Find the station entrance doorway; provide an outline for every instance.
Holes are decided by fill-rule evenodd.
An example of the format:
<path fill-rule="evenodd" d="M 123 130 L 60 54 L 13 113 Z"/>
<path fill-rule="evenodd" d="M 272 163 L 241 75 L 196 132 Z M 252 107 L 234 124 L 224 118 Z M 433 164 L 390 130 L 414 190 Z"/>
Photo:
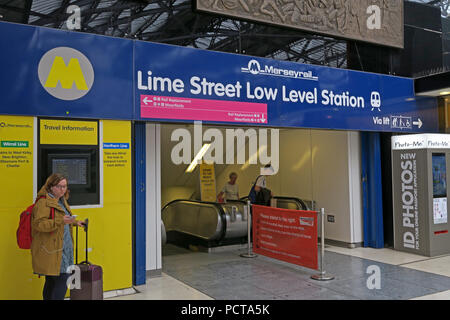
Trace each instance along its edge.
<path fill-rule="evenodd" d="M 328 241 L 351 247 L 360 246 L 363 241 L 363 225 L 361 175 L 361 144 L 359 132 L 347 131 L 302 129 L 205 125 L 197 122 L 193 124 L 158 124 L 160 140 L 160 184 L 162 235 L 162 256 L 201 250 L 209 252 L 239 247 L 247 248 L 247 219 L 244 209 L 249 192 L 266 165 L 273 167 L 273 174 L 265 177 L 266 187 L 271 191 L 274 205 L 281 208 L 308 210 L 326 207 L 325 234 Z M 196 163 L 199 158 L 203 160 L 202 164 Z"/>

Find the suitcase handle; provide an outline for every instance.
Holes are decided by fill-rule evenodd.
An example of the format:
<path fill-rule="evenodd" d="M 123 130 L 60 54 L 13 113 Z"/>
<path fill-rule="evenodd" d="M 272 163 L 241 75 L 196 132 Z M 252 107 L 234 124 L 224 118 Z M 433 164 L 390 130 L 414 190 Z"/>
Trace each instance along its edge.
<path fill-rule="evenodd" d="M 91 265 L 91 264 L 88 260 L 88 228 L 89 220 L 87 219 L 85 219 L 83 228 L 86 233 L 86 245 L 85 252 L 86 260 L 80 263 L 81 264 L 86 264 Z M 76 227 L 76 264 L 78 264 L 78 224 Z"/>

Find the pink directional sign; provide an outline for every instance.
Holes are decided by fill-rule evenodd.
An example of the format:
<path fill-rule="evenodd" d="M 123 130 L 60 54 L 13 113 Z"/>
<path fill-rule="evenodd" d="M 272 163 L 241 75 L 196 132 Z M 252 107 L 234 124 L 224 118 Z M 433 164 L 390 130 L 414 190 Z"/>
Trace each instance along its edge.
<path fill-rule="evenodd" d="M 233 122 L 239 122 L 261 124 L 267 123 L 267 104 L 216 100 L 199 99 L 175 97 L 158 96 L 150 95 L 140 95 L 141 107 L 141 118 L 169 119 L 178 119 L 193 120 L 210 121 Z"/>

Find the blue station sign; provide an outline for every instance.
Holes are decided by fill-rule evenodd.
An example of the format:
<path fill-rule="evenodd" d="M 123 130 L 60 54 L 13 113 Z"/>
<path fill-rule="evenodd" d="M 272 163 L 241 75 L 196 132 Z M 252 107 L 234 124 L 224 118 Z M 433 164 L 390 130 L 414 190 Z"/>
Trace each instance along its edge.
<path fill-rule="evenodd" d="M 414 96 L 413 79 L 268 59 L 175 46 L 1 22 L 0 27 L 0 68 L 1 114 L 84 118 L 191 122 L 198 119 L 204 122 L 237 125 L 399 132 L 438 132 L 437 100 L 433 98 Z"/>
<path fill-rule="evenodd" d="M 399 132 L 438 131 L 436 98 L 414 97 L 413 79 L 267 59 L 144 42 L 135 42 L 135 64 L 136 76 L 135 98 L 136 114 L 141 119 L 172 119 L 199 120 L 231 123 L 235 122 L 280 127 L 297 127 Z"/>
<path fill-rule="evenodd" d="M 0 94 L 1 98 L 0 114 L 7 114 L 79 118 L 122 119 L 133 119 L 133 42 L 122 39 L 19 24 L 0 22 Z"/>

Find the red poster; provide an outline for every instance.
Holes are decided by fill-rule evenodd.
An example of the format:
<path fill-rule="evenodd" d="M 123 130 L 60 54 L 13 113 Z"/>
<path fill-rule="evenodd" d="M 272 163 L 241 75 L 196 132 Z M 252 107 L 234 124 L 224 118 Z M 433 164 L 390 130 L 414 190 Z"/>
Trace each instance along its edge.
<path fill-rule="evenodd" d="M 282 209 L 264 206 L 252 205 L 253 220 L 253 250 L 255 253 L 309 268 L 318 270 L 318 257 L 317 212 L 313 211 L 303 211 Z"/>

